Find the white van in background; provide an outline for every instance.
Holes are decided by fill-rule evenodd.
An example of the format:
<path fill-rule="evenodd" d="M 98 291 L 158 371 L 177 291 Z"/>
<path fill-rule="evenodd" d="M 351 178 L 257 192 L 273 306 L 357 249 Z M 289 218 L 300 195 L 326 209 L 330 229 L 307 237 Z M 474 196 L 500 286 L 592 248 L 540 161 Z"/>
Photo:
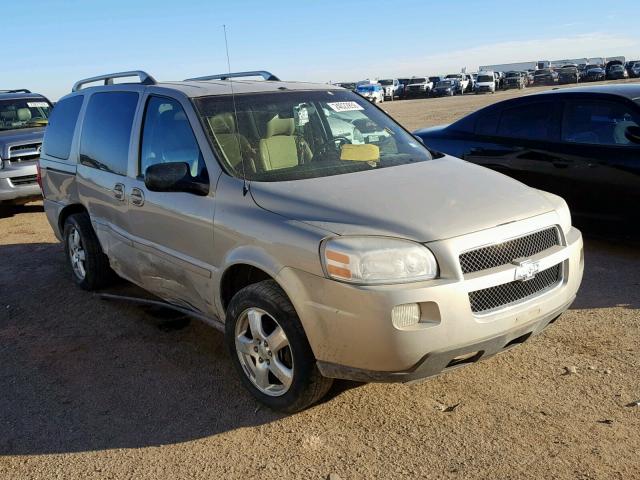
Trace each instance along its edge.
<path fill-rule="evenodd" d="M 478 74 L 475 86 L 475 93 L 495 93 L 496 87 L 496 76 L 493 71 L 483 71 Z"/>

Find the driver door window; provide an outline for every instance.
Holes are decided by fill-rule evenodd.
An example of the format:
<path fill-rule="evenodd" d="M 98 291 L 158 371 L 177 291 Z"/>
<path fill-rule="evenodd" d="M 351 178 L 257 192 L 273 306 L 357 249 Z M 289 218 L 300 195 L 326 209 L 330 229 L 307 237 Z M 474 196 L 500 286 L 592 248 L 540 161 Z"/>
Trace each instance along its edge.
<path fill-rule="evenodd" d="M 188 163 L 191 176 L 197 181 L 208 182 L 208 175 L 205 162 L 187 117 L 180 103 L 173 99 L 151 96 L 147 104 L 143 128 L 140 155 L 139 175 L 143 175 L 149 166 L 160 163 L 183 162 Z"/>

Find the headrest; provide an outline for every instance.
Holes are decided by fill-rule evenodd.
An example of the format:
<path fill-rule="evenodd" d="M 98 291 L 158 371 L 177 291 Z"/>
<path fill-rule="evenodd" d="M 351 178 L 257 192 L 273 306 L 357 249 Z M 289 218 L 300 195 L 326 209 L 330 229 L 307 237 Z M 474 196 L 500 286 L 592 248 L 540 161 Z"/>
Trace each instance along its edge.
<path fill-rule="evenodd" d="M 266 136 L 267 138 L 280 135 L 289 136 L 293 135 L 294 131 L 294 118 L 285 118 L 283 119 L 276 116 L 267 123 L 267 129 Z"/>
<path fill-rule="evenodd" d="M 32 117 L 31 112 L 29 108 L 19 108 L 17 111 L 17 116 L 19 121 L 27 121 L 31 120 Z"/>
<path fill-rule="evenodd" d="M 210 124 L 211 128 L 215 134 L 226 134 L 235 133 L 235 123 L 232 113 L 224 113 L 213 116 L 210 120 Z"/>

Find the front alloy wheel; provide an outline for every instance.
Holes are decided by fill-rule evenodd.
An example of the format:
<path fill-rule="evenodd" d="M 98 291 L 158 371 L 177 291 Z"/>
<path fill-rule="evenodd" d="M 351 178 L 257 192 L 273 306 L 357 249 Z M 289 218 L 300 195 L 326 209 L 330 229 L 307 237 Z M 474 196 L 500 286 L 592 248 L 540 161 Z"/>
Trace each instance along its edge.
<path fill-rule="evenodd" d="M 291 413 L 302 410 L 315 403 L 326 394 L 332 383 L 332 379 L 323 377 L 318 370 L 316 361 L 299 318 L 290 300 L 280 286 L 273 280 L 266 280 L 244 287 L 233 296 L 227 308 L 225 327 L 225 341 L 233 363 L 245 388 L 260 402 L 275 410 Z"/>
<path fill-rule="evenodd" d="M 259 391 L 270 396 L 280 396 L 286 393 L 291 385 L 293 378 L 293 357 L 288 339 L 284 331 L 277 321 L 266 312 L 258 308 L 251 308 L 244 311 L 236 324 L 236 350 L 239 361 L 246 375 Z"/>

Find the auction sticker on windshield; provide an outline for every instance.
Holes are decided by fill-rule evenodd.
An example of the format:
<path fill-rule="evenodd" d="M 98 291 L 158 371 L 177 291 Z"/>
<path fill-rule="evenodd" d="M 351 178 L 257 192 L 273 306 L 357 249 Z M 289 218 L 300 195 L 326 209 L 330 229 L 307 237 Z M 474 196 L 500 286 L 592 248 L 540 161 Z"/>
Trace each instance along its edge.
<path fill-rule="evenodd" d="M 49 107 L 49 104 L 46 102 L 27 102 L 27 106 L 30 108 L 44 108 Z"/>
<path fill-rule="evenodd" d="M 336 112 L 356 111 L 365 109 L 356 102 L 350 101 L 344 102 L 333 102 L 326 104 Z"/>

